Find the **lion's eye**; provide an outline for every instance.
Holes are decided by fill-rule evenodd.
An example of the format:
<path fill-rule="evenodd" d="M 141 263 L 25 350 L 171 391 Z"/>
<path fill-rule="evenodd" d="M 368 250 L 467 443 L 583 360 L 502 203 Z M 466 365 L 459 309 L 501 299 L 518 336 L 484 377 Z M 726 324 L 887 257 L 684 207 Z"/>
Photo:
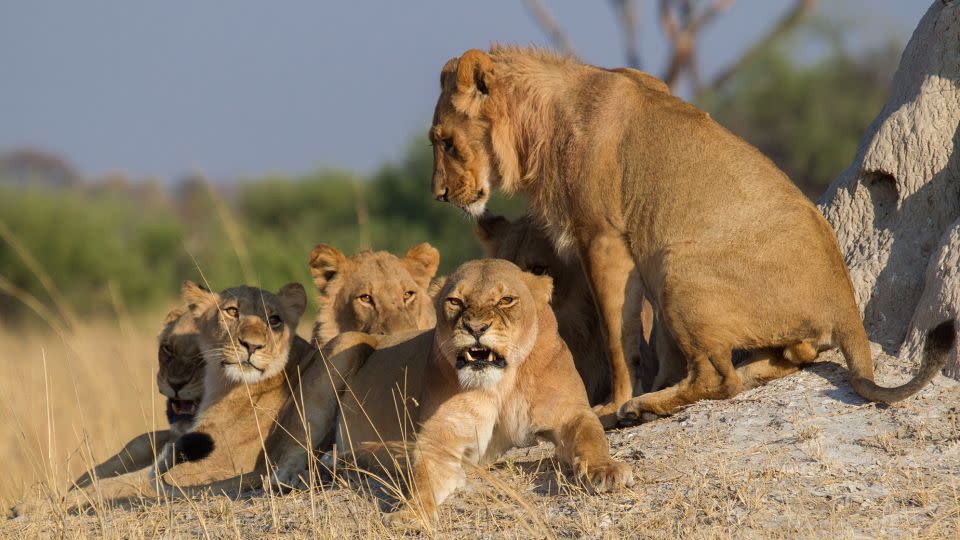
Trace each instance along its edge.
<path fill-rule="evenodd" d="M 541 275 L 545 275 L 547 272 L 547 267 L 543 265 L 533 265 L 535 266 L 531 266 L 529 271 L 534 274 L 539 276 Z"/>
<path fill-rule="evenodd" d="M 283 325 L 283 321 L 281 317 L 277 315 L 272 315 L 267 319 L 271 327 L 276 330 L 280 329 Z"/>
<path fill-rule="evenodd" d="M 448 154 L 452 154 L 455 150 L 455 146 L 451 138 L 445 138 L 440 140 L 441 146 L 444 152 Z"/>
<path fill-rule="evenodd" d="M 449 297 L 445 300 L 449 305 L 454 307 L 458 307 L 458 308 L 463 306 L 463 302 L 461 299 L 454 297 Z"/>
<path fill-rule="evenodd" d="M 239 316 L 239 312 L 238 308 L 234 307 L 226 307 L 228 308 L 224 308 L 223 312 L 227 314 L 229 316 L 233 318 L 238 318 Z"/>
<path fill-rule="evenodd" d="M 165 344 L 161 345 L 160 350 L 163 355 L 167 357 L 172 357 L 173 355 L 173 351 L 168 345 Z"/>
<path fill-rule="evenodd" d="M 510 296 L 505 296 L 500 299 L 498 303 L 499 306 L 504 307 L 512 305 L 516 302 L 515 298 Z"/>
<path fill-rule="evenodd" d="M 403 298 L 404 300 L 408 300 L 414 297 L 416 293 L 415 292 L 415 291 L 410 290 L 405 292 L 404 291 Z"/>
<path fill-rule="evenodd" d="M 371 295 L 367 294 L 361 294 L 356 298 L 360 301 L 367 304 L 373 304 L 373 299 Z"/>

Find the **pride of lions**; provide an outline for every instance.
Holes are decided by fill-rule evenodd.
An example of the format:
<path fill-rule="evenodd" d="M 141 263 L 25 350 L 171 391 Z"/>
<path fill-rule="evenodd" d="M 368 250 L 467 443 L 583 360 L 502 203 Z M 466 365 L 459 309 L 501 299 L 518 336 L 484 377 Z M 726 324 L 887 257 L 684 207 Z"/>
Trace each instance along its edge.
<path fill-rule="evenodd" d="M 401 257 L 383 251 L 350 255 L 321 243 L 308 256 L 320 306 L 309 342 L 295 333 L 308 301 L 303 286 L 293 282 L 274 293 L 245 285 L 215 292 L 188 281 L 182 288 L 183 307 L 167 316 L 159 340 L 158 388 L 168 399 L 169 429 L 136 437 L 118 454 L 77 479 L 63 504 L 70 507 L 163 491 L 174 496 L 249 489 L 310 489 L 320 479 L 339 470 L 375 471 L 404 478 L 402 506 L 385 516 L 389 522 L 431 524 L 441 503 L 463 483 L 466 471 L 541 437 L 555 444 L 557 459 L 591 490 L 616 490 L 635 483 L 630 466 L 611 458 L 603 429 L 665 415 L 700 399 L 721 399 L 794 372 L 829 347 L 838 347 L 846 360 L 853 388 L 868 401 L 890 402 L 905 399 L 927 384 L 944 365 L 956 335 L 953 320 L 929 330 L 922 366 L 909 382 L 891 389 L 874 383 L 871 353 L 844 262 L 827 221 L 772 162 L 696 108 L 671 95 L 663 82 L 633 69 L 603 69 L 537 49 L 495 47 L 488 51 L 471 50 L 445 64 L 429 138 L 434 148 L 433 196 L 479 218 L 475 232 L 490 258 L 467 262 L 445 277 L 436 277 L 441 254 L 427 243 L 414 246 Z M 484 210 L 493 188 L 528 196 L 528 215 L 513 222 Z"/>

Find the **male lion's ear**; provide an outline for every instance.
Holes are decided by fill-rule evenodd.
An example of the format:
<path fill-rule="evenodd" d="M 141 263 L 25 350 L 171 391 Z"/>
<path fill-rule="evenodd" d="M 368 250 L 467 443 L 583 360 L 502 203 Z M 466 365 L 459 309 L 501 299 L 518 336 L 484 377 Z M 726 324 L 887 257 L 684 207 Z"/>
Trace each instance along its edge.
<path fill-rule="evenodd" d="M 553 281 L 551 277 L 547 275 L 537 275 L 527 272 L 523 272 L 523 278 L 535 301 L 538 305 L 549 304 L 552 297 Z"/>
<path fill-rule="evenodd" d="M 185 281 L 182 286 L 181 293 L 182 298 L 188 309 L 196 319 L 210 307 L 219 301 L 219 295 L 210 291 L 203 287 L 191 281 Z"/>
<path fill-rule="evenodd" d="M 487 257 L 495 257 L 511 225 L 510 221 L 502 216 L 485 213 L 477 219 L 477 225 L 475 229 L 475 234 L 483 247 Z"/>
<path fill-rule="evenodd" d="M 456 74 L 457 95 L 453 97 L 453 104 L 459 111 L 470 117 L 475 117 L 479 113 L 480 105 L 488 94 L 493 83 L 493 61 L 487 53 L 476 49 L 472 49 L 465 52 L 459 59 L 457 63 Z"/>
<path fill-rule="evenodd" d="M 341 271 L 346 259 L 342 252 L 330 245 L 321 243 L 315 246 L 310 255 L 309 260 L 309 264 L 314 281 L 318 290 L 323 293 L 330 281 Z"/>
<path fill-rule="evenodd" d="M 441 91 L 442 91 L 450 87 L 456 79 L 456 72 L 459 58 L 455 57 L 447 61 L 441 71 L 440 79 Z"/>
<path fill-rule="evenodd" d="M 277 294 L 284 306 L 286 318 L 284 319 L 295 328 L 305 310 L 307 301 L 306 294 L 304 287 L 299 283 L 294 282 L 286 285 L 281 288 Z"/>
<path fill-rule="evenodd" d="M 421 286 L 426 288 L 438 269 L 440 257 L 439 251 L 428 243 L 421 243 L 410 248 L 406 253 L 403 261 L 407 267 L 415 281 Z"/>

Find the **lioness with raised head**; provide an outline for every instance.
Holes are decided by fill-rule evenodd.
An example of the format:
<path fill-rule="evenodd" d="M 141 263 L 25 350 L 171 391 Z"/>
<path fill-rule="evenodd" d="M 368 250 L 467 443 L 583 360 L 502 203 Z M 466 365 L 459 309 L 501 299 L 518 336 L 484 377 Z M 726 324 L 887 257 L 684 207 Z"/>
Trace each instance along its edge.
<path fill-rule="evenodd" d="M 347 331 L 359 331 L 376 334 L 389 334 L 409 330 L 430 328 L 435 324 L 434 311 L 427 289 L 439 266 L 439 252 L 427 242 L 410 247 L 402 259 L 386 251 L 365 251 L 349 257 L 329 244 L 318 244 L 310 254 L 309 265 L 318 293 L 319 306 L 313 331 L 313 338 L 321 346 L 340 333 Z"/>
<path fill-rule="evenodd" d="M 441 90 L 429 135 L 434 148 L 433 195 L 479 217 L 493 189 L 527 194 L 530 210 L 560 252 L 576 249 L 604 319 L 614 382 L 609 404 L 599 412 L 633 420 L 645 411 L 664 415 L 698 399 L 723 399 L 737 394 L 744 386 L 730 359 L 733 349 L 771 349 L 783 352 L 751 363 L 751 379 L 764 381 L 787 374 L 815 358 L 821 349 L 837 345 L 846 359 L 854 389 L 869 401 L 894 402 L 914 394 L 938 372 L 955 337 L 952 320 L 929 333 L 928 352 L 918 374 L 904 385 L 888 389 L 875 384 L 870 349 L 846 269 L 831 228 L 817 210 L 769 159 L 693 106 L 620 72 L 602 69 L 544 51 L 498 46 L 489 51 L 471 50 L 447 62 L 441 73 Z M 634 398 L 622 347 L 622 311 L 629 272 L 634 265 L 657 313 L 688 363 L 687 376 L 674 386 Z"/>
<path fill-rule="evenodd" d="M 370 446 L 391 448 L 390 442 L 414 439 L 412 425 L 418 427 L 413 450 L 413 506 L 390 517 L 403 520 L 420 511 L 429 521 L 436 517 L 437 506 L 464 481 L 464 463 L 489 463 L 511 447 L 528 444 L 538 436 L 554 442 L 558 458 L 597 489 L 615 489 L 633 482 L 629 466 L 611 459 L 601 424 L 592 410 L 568 349 L 558 334 L 556 319 L 549 304 L 552 286 L 550 278 L 526 273 L 508 261 L 489 259 L 465 263 L 448 278 L 437 297 L 437 326 L 433 331 L 380 337 L 359 333 L 344 333 L 327 344 L 324 355 L 338 394 L 326 393 L 325 385 L 311 385 L 307 400 L 312 432 L 324 433 L 333 426 L 334 412 L 343 404 L 337 427 L 338 452 L 362 456 Z M 280 479 L 292 481 L 305 464 L 306 454 L 301 450 L 280 461 Z"/>
<path fill-rule="evenodd" d="M 121 475 L 149 467 L 157 455 L 158 449 L 187 432 L 192 423 L 203 394 L 204 361 L 192 315 L 184 309 L 175 309 L 166 316 L 163 329 L 158 338 L 158 369 L 156 379 L 158 390 L 166 399 L 166 415 L 170 429 L 141 434 L 130 441 L 116 454 L 75 480 L 72 487 L 81 488 L 90 485 L 95 479 Z"/>

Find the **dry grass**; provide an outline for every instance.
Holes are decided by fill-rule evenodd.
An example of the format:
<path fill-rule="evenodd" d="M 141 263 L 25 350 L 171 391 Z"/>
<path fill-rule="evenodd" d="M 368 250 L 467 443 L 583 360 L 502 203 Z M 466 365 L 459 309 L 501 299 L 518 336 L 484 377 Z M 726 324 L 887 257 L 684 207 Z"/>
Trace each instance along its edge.
<path fill-rule="evenodd" d="M 843 369 L 828 361 L 810 370 L 728 401 L 696 404 L 672 418 L 608 434 L 614 454 L 634 465 L 640 482 L 631 489 L 613 494 L 589 495 L 555 465 L 550 445 L 515 450 L 487 471 L 474 471 L 466 487 L 442 507 L 440 524 L 431 537 L 559 538 L 578 537 L 724 538 L 873 537 L 956 538 L 960 529 L 960 429 L 957 422 L 960 385 L 943 378 L 903 406 L 884 408 L 861 402 L 848 390 Z M 92 460 L 108 457 L 132 436 L 163 424 L 161 404 L 154 387 L 155 351 L 154 318 L 88 324 L 63 339 L 49 333 L 0 333 L 0 344 L 11 360 L 0 388 L 4 436 L 0 490 L 5 505 L 24 495 L 34 482 L 61 489 Z M 267 536 L 327 538 L 376 538 L 419 533 L 385 529 L 376 499 L 357 486 L 338 483 L 306 493 L 279 496 L 258 492 L 175 501 L 147 499 L 124 506 L 113 505 L 81 515 L 64 514 L 52 505 L 37 514 L 0 523 L 1 537 L 230 537 Z M 879 374 L 893 377 L 903 369 L 895 365 Z"/>
<path fill-rule="evenodd" d="M 7 358 L 0 384 L 0 436 L 6 442 L 0 450 L 0 500 L 5 506 L 23 495 L 30 486 L 40 481 L 64 486 L 90 464 L 90 454 L 100 459 L 111 455 L 132 437 L 147 430 L 165 427 L 164 402 L 156 391 L 156 325 L 162 315 L 124 322 L 104 321 L 81 325 L 76 331 L 60 335 L 40 329 L 26 330 L 0 329 L 0 348 Z"/>

